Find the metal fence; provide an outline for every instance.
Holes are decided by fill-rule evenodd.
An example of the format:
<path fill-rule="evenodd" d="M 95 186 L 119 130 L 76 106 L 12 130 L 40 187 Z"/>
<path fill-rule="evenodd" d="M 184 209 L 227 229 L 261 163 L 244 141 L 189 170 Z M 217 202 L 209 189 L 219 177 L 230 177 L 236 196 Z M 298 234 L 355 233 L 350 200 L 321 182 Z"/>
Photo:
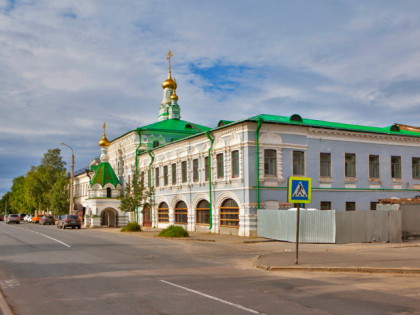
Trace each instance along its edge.
<path fill-rule="evenodd" d="M 400 205 L 400 210 L 402 213 L 402 228 L 403 234 L 420 234 L 420 205 L 410 204 L 406 204 L 408 205 Z"/>
<path fill-rule="evenodd" d="M 300 212 L 300 220 L 299 241 L 305 243 L 343 243 L 366 242 L 401 242 L 402 230 L 402 221 L 401 212 L 393 210 L 375 211 L 351 211 L 345 212 L 332 210 L 314 211 L 304 210 Z M 294 242 L 296 239 L 296 211 L 260 209 L 258 210 L 257 229 L 257 235 L 263 237 L 285 241 Z"/>

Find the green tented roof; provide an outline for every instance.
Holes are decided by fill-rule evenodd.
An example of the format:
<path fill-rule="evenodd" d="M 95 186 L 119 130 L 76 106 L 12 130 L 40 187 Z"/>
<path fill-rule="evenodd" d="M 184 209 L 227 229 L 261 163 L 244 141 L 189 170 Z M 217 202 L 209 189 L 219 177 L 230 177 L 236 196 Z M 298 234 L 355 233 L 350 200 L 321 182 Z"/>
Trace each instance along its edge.
<path fill-rule="evenodd" d="M 99 165 L 91 167 L 91 170 L 95 171 L 95 173 L 90 183 L 91 187 L 92 186 L 98 183 L 99 184 L 103 187 L 107 184 L 110 183 L 114 185 L 115 188 L 120 183 L 113 169 L 109 163 L 110 162 L 101 162 Z"/>
<path fill-rule="evenodd" d="M 272 115 L 261 114 L 244 120 L 256 121 L 259 119 L 263 119 L 264 122 L 273 123 L 283 124 L 298 125 L 302 126 L 323 128 L 332 129 L 353 131 L 362 132 L 376 133 L 398 135 L 411 136 L 420 137 L 420 132 L 418 132 L 401 129 L 396 125 L 385 127 L 375 127 L 359 125 L 339 123 L 335 122 L 330 122 L 318 120 L 304 119 L 296 114 L 289 117 Z"/>

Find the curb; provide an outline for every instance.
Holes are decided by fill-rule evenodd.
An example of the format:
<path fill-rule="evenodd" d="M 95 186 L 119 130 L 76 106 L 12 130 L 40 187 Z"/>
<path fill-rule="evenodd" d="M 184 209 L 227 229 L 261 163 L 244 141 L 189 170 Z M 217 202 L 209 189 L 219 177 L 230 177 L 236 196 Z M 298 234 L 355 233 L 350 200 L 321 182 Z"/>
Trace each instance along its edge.
<path fill-rule="evenodd" d="M 267 271 L 295 271 L 318 272 L 345 272 L 368 273 L 384 273 L 407 274 L 420 274 L 420 268 L 393 268 L 371 267 L 311 267 L 289 266 L 274 266 L 256 265 L 256 268 L 261 269 Z"/>

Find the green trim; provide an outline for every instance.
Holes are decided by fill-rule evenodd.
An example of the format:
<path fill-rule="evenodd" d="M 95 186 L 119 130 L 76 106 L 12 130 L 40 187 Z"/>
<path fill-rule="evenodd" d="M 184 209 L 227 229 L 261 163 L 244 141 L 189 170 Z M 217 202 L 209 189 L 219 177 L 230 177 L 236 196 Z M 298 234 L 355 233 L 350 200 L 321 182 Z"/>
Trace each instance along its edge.
<path fill-rule="evenodd" d="M 396 189 L 376 188 L 320 188 L 322 187 L 315 188 L 313 187 L 310 189 L 315 190 L 343 190 L 362 191 L 408 191 L 419 192 L 420 190 L 420 189 Z M 261 189 L 286 189 L 289 187 L 275 186 L 260 186 Z M 258 189 L 258 187 L 257 186 L 253 186 L 250 188 L 254 189 Z"/>
<path fill-rule="evenodd" d="M 213 146 L 214 138 L 211 137 L 211 135 L 210 131 L 208 131 L 205 133 L 208 138 L 210 141 L 210 147 L 208 151 L 208 176 L 209 194 L 209 198 L 210 218 L 210 224 L 209 228 L 211 231 L 212 227 L 212 187 L 211 168 L 211 151 Z"/>
<path fill-rule="evenodd" d="M 136 149 L 136 161 L 135 166 L 136 164 L 136 170 L 135 170 L 137 182 L 136 184 L 138 184 L 138 162 L 139 150 L 141 146 L 141 128 L 138 128 L 136 129 L 139 136 L 139 144 L 137 148 Z M 138 205 L 137 207 L 136 205 L 136 221 L 138 224 L 139 220 Z"/>
<path fill-rule="evenodd" d="M 257 186 L 257 207 L 260 208 L 260 187 L 259 168 L 259 132 L 263 122 L 263 120 L 262 118 L 258 118 L 257 120 L 256 139 L 256 166 Z"/>
<path fill-rule="evenodd" d="M 151 166 L 154 160 L 154 156 L 151 154 L 151 150 L 149 150 L 148 153 L 151 158 L 151 162 L 149 163 L 148 176 L 149 187 L 150 203 L 150 219 L 153 223 L 152 212 L 152 187 L 151 170 Z"/>

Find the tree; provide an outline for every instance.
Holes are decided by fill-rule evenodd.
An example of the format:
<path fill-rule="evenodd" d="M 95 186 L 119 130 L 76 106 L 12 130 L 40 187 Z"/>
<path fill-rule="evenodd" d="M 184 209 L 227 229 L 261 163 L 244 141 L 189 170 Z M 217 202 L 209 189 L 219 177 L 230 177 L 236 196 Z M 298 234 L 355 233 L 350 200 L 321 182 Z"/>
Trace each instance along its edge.
<path fill-rule="evenodd" d="M 5 216 L 6 206 L 6 202 L 7 204 L 7 213 L 17 213 L 16 209 L 13 208 L 10 204 L 10 199 L 12 195 L 10 191 L 5 194 L 4 194 L 0 200 L 0 213 L 3 213 Z"/>
<path fill-rule="evenodd" d="M 136 173 L 133 177 L 132 182 L 127 184 L 125 188 L 125 192 L 124 196 L 120 197 L 121 202 L 120 207 L 121 211 L 126 212 L 131 212 L 135 211 L 139 207 L 143 207 L 147 203 L 150 196 L 151 192 L 145 188 L 143 178 L 139 182 Z"/>
<path fill-rule="evenodd" d="M 58 188 L 54 191 L 55 197 L 50 196 L 57 181 L 63 182 L 62 178 L 66 171 L 65 167 L 66 163 L 62 160 L 60 149 L 56 148 L 57 149 L 49 149 L 42 159 L 41 163 L 38 167 L 32 166 L 25 179 L 25 190 L 27 203 L 35 209 L 49 209 L 51 206 L 51 200 L 55 200 L 54 202 L 61 198 L 57 196 L 58 192 Z M 63 189 L 61 199 L 65 196 L 67 197 L 65 189 Z"/>
<path fill-rule="evenodd" d="M 50 203 L 50 209 L 56 215 L 60 214 L 67 213 L 69 206 L 68 192 L 69 188 L 69 180 L 66 175 L 64 171 L 61 176 L 58 178 L 53 186 L 49 195 Z"/>
<path fill-rule="evenodd" d="M 30 213 L 34 208 L 27 201 L 25 190 L 25 176 L 22 175 L 13 179 L 13 184 L 11 189 L 10 206 L 15 209 L 20 213 Z"/>

